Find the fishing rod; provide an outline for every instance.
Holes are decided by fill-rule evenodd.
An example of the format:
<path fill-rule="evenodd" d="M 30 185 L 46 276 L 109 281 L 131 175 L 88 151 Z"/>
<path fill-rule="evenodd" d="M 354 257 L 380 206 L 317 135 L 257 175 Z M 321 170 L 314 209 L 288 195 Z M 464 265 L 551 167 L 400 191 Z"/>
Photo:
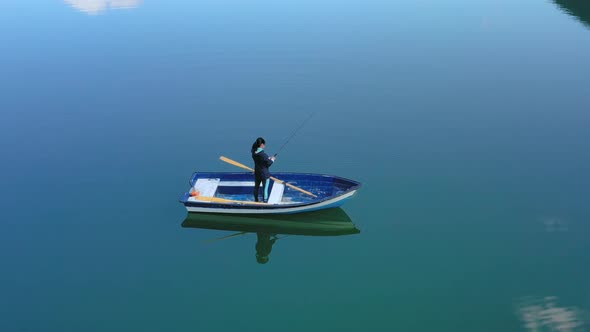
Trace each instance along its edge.
<path fill-rule="evenodd" d="M 300 126 L 295 129 L 295 130 L 288 138 L 274 155 L 276 157 L 278 154 L 289 142 L 306 123 L 311 119 L 316 112 L 313 112 L 302 122 Z"/>

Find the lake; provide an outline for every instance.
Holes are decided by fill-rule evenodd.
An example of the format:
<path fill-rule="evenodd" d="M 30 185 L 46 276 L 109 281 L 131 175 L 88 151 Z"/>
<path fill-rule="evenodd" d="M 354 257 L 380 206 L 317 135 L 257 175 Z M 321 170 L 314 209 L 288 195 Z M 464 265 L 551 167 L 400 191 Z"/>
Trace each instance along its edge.
<path fill-rule="evenodd" d="M 0 3 L 0 133 L 2 189 L 0 196 L 0 331 L 590 331 L 590 4 L 583 0 L 381 1 L 232 1 L 74 0 L 38 2 L 8 0 Z M 311 113 L 312 117 L 282 150 L 270 171 L 325 173 L 353 179 L 364 184 L 356 196 L 330 216 L 354 224 L 354 231 L 332 234 L 275 229 L 209 229 L 200 221 L 187 221 L 187 210 L 178 202 L 193 171 L 240 171 L 218 159 L 223 155 L 250 166 L 250 147 L 258 135 L 266 138 L 268 151 L 273 154 Z M 314 227 L 325 215 L 297 219 Z M 210 222 L 224 224 L 226 220 L 218 217 Z"/>

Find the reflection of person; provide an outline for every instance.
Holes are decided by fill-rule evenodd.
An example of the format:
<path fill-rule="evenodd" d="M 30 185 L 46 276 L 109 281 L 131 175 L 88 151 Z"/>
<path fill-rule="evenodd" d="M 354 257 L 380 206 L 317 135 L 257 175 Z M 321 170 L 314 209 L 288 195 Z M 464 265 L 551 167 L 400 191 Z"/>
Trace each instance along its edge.
<path fill-rule="evenodd" d="M 271 235 L 267 233 L 261 233 L 257 233 L 256 254 L 256 259 L 258 263 L 262 264 L 266 264 L 269 260 L 269 256 L 271 252 L 273 244 L 276 242 L 277 238 L 273 235 L 271 240 Z"/>
<path fill-rule="evenodd" d="M 253 144 L 251 149 L 252 157 L 254 161 L 255 165 L 255 177 L 254 198 L 257 203 L 259 200 L 259 190 L 261 183 L 263 187 L 263 201 L 266 202 L 268 201 L 269 193 L 268 193 L 270 173 L 269 168 L 275 160 L 276 156 L 270 157 L 264 152 L 265 145 L 265 141 L 262 137 L 258 137 Z"/>

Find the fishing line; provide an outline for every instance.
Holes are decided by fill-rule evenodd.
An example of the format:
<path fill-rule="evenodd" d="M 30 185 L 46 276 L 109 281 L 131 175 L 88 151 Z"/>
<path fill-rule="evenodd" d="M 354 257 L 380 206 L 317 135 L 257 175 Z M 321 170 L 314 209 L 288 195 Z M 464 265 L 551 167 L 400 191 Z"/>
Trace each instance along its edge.
<path fill-rule="evenodd" d="M 316 112 L 312 112 L 314 113 L 311 113 L 301 125 L 294 130 L 294 131 L 288 138 L 274 155 L 275 156 L 279 155 L 278 154 L 290 141 L 297 133 L 300 129 L 304 127 L 304 126 L 313 116 Z"/>

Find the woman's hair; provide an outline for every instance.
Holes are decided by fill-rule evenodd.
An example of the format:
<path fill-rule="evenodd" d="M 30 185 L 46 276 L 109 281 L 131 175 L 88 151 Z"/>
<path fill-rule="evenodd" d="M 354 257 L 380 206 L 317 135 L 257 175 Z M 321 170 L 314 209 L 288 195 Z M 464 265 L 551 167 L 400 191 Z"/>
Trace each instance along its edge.
<path fill-rule="evenodd" d="M 255 152 L 261 145 L 261 144 L 265 144 L 265 140 L 261 137 L 258 137 L 254 143 L 253 143 L 252 147 L 251 152 Z"/>

